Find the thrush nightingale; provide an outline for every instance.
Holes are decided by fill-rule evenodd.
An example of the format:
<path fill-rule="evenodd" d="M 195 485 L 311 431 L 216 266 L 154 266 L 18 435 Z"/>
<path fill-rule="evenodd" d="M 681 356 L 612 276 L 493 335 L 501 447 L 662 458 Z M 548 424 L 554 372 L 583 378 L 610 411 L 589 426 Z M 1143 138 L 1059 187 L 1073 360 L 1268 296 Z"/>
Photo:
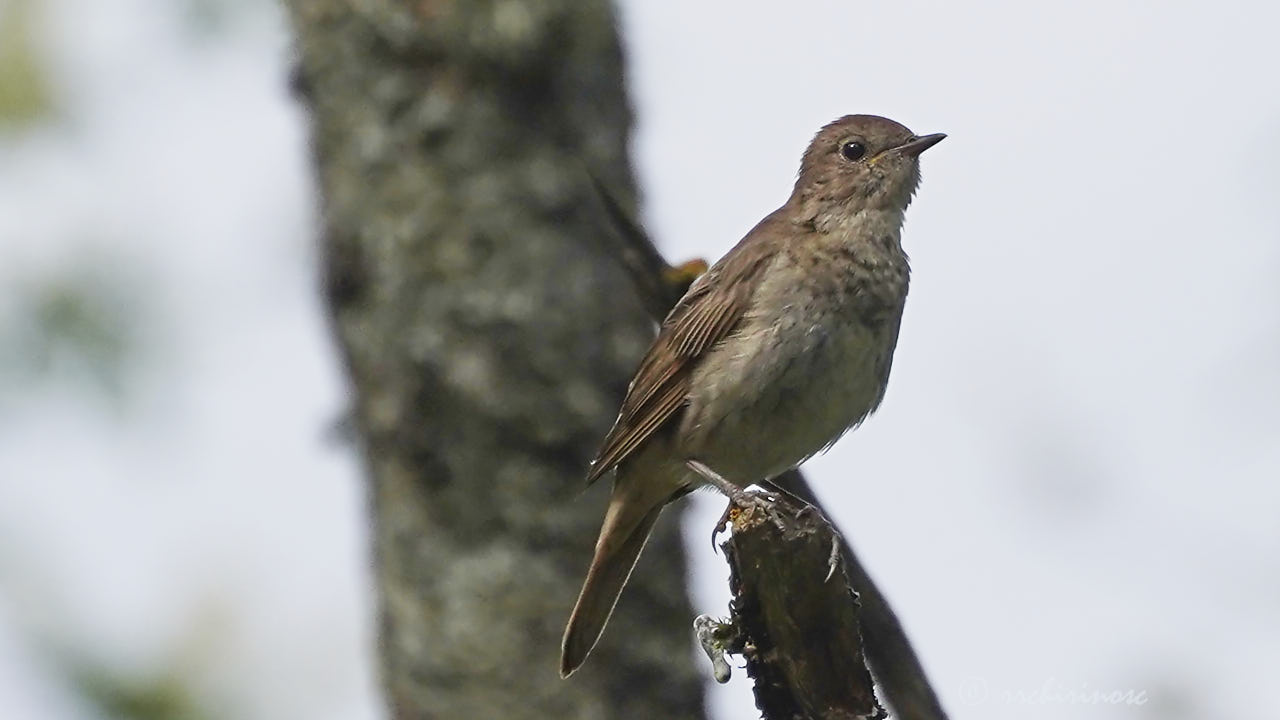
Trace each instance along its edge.
<path fill-rule="evenodd" d="M 943 134 L 918 136 L 899 123 L 872 115 L 849 115 L 822 127 L 804 153 L 795 187 L 786 203 L 757 224 L 735 247 L 696 281 L 667 317 L 632 380 L 617 419 L 589 470 L 588 483 L 616 470 L 611 498 L 585 582 L 566 628 L 562 646 L 561 675 L 567 677 L 580 666 L 597 641 L 664 505 L 709 482 L 730 493 L 773 477 L 826 448 L 876 409 L 885 393 L 908 286 L 909 266 L 899 239 L 905 211 L 920 180 L 918 155 L 944 138 Z"/>

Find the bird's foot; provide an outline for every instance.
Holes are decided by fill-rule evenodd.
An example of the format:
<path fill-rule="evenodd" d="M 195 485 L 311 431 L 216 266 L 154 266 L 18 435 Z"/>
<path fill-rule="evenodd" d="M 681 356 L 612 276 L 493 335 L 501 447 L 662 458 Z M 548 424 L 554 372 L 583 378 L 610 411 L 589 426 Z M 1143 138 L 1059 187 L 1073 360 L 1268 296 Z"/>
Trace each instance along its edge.
<path fill-rule="evenodd" d="M 751 492 L 743 491 L 737 496 L 730 497 L 730 503 L 726 511 L 726 516 L 730 514 L 734 508 L 753 513 L 757 512 L 770 521 L 779 531 L 787 530 L 786 516 L 783 510 L 787 507 L 778 496 L 765 492 Z"/>
<path fill-rule="evenodd" d="M 703 463 L 697 460 L 691 459 L 686 461 L 686 465 L 709 484 L 717 488 L 729 499 L 730 503 L 713 531 L 712 538 L 713 542 L 720 529 L 729 521 L 734 509 L 760 512 L 780 530 L 786 530 L 786 524 L 780 509 L 783 505 L 781 498 L 777 495 L 767 492 L 749 492 L 730 482 Z"/>

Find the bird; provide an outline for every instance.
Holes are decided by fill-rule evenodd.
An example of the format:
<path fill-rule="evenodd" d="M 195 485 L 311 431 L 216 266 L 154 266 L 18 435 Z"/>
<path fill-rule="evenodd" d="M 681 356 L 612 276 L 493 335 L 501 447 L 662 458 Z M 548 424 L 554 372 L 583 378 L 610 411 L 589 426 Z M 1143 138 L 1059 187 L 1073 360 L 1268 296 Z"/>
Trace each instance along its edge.
<path fill-rule="evenodd" d="M 879 407 L 885 394 L 909 284 L 909 263 L 900 241 L 904 215 L 920 182 L 919 155 L 945 138 L 945 134 L 916 135 L 901 123 L 874 115 L 846 115 L 820 128 L 804 152 L 794 187 L 786 202 L 759 222 L 740 242 L 694 281 L 663 322 L 630 383 L 617 418 L 587 472 L 588 485 L 613 472 L 612 492 L 590 566 L 563 635 L 560 672 L 566 679 L 580 667 L 597 642 L 664 506 L 697 488 L 713 485 L 733 498 L 825 450 Z"/>

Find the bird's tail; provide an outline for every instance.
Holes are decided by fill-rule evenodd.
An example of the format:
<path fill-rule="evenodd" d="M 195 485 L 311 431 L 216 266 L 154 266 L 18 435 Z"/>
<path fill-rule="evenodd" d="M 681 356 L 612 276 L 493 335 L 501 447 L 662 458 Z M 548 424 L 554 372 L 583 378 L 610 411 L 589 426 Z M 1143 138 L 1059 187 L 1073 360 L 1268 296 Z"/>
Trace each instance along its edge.
<path fill-rule="evenodd" d="M 568 677 L 581 665 L 598 640 L 609 618 L 664 505 L 666 497 L 656 501 L 644 497 L 636 478 L 620 477 L 614 488 L 592 561 L 579 597 L 568 622 L 562 643 L 561 676 Z"/>

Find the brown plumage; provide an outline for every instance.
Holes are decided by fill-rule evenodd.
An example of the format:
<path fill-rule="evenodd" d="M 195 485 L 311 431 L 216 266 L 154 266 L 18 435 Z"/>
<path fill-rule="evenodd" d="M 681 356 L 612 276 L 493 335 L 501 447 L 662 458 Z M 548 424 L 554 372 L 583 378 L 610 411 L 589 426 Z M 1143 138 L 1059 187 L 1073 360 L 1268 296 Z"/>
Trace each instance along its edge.
<path fill-rule="evenodd" d="M 821 129 L 806 151 L 792 196 L 695 282 L 668 315 L 630 385 L 618 417 L 588 473 L 589 483 L 617 469 L 609 507 L 583 588 L 567 626 L 562 648 L 561 673 L 567 677 L 583 662 L 600 635 L 663 506 L 703 482 L 685 463 L 697 459 L 742 488 L 768 479 L 824 448 L 874 410 L 883 396 L 907 285 L 906 257 L 898 243 L 902 216 L 919 180 L 917 156 L 943 136 L 917 137 L 898 123 L 874 116 L 843 117 Z"/>

